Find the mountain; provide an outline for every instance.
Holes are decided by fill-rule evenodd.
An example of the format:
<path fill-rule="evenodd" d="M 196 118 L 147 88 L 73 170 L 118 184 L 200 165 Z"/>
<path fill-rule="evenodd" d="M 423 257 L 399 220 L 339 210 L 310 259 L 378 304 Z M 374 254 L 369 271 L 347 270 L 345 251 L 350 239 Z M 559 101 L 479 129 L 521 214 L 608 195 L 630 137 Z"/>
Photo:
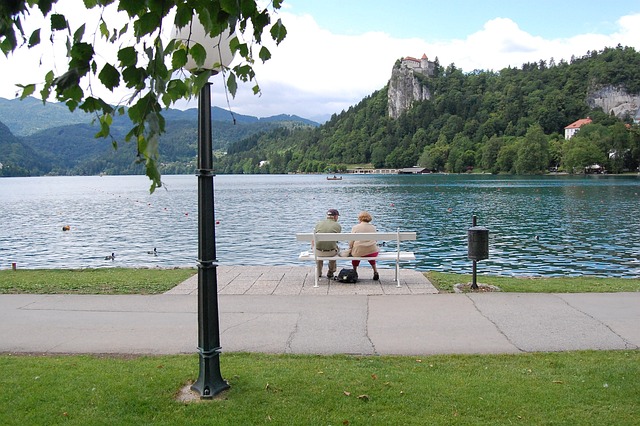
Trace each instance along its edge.
<path fill-rule="evenodd" d="M 100 129 L 92 122 L 95 117 L 79 110 L 72 113 L 63 105 L 52 103 L 45 104 L 32 97 L 23 100 L 17 99 L 9 100 L 0 98 L 0 121 L 2 128 L 0 135 L 0 162 L 14 165 L 9 169 L 5 166 L 3 175 L 78 174 L 94 174 L 105 173 L 116 174 L 143 173 L 143 167 L 136 163 L 136 144 L 124 142 L 131 125 L 127 116 L 115 116 L 111 128 L 113 139 L 97 139 L 93 137 Z M 169 109 L 162 112 L 166 122 L 166 132 L 160 137 L 160 155 L 164 173 L 190 173 L 194 171 L 197 146 L 198 109 L 179 110 Z M 212 107 L 212 127 L 214 150 L 225 151 L 230 144 L 259 133 L 268 132 L 281 127 L 290 128 L 316 127 L 318 123 L 292 115 L 281 115 L 264 118 L 236 114 L 217 107 Z M 118 147 L 117 151 L 113 149 L 114 140 Z"/>
<path fill-rule="evenodd" d="M 11 131 L 16 136 L 27 136 L 51 128 L 79 124 L 90 124 L 95 119 L 94 115 L 78 110 L 71 113 L 64 104 L 49 102 L 45 104 L 40 100 L 33 97 L 28 97 L 22 100 L 16 98 L 11 100 L 0 98 L 0 119 Z M 262 118 L 234 113 L 215 106 L 211 108 L 212 122 L 223 122 L 239 124 L 274 123 L 298 123 L 311 126 L 318 126 L 317 122 L 296 116 L 283 114 L 270 117 Z M 169 108 L 162 113 L 167 123 L 174 121 L 185 121 L 197 123 L 199 111 L 195 108 L 184 110 L 173 109 Z M 128 125 L 127 117 L 120 117 L 121 121 L 124 125 Z M 118 120 L 119 116 L 113 119 Z"/>
<path fill-rule="evenodd" d="M 403 58 L 394 64 L 389 84 L 319 127 L 290 132 L 280 129 L 237 142 L 228 148 L 228 155 L 219 160 L 219 173 L 254 173 L 335 172 L 357 167 L 398 169 L 418 165 L 429 170 L 459 173 L 477 170 L 494 173 L 538 174 L 553 170 L 583 174 L 592 164 L 600 164 L 610 173 L 638 170 L 640 162 L 640 129 L 634 119 L 640 119 L 640 54 L 631 47 L 616 46 L 558 62 L 552 59 L 526 63 L 519 68 L 508 67 L 498 71 L 477 70 L 465 72 L 452 64 L 446 67 L 440 66 L 437 58 L 434 62 Z M 564 139 L 564 128 L 579 119 L 589 117 L 593 120 L 570 139 Z"/>
<path fill-rule="evenodd" d="M 13 135 L 7 126 L 0 122 L 0 176 L 28 176 L 32 174 L 42 174 L 48 172 L 49 169 L 44 158 L 42 157 L 31 148 L 23 143 Z"/>
<path fill-rule="evenodd" d="M 91 122 L 92 117 L 82 111 L 70 112 L 64 104 L 56 103 L 45 103 L 33 97 L 28 97 L 22 100 L 18 98 L 11 100 L 0 98 L 0 121 L 4 123 L 11 131 L 16 136 L 23 136 L 32 134 L 49 128 L 73 124 L 85 124 Z"/>

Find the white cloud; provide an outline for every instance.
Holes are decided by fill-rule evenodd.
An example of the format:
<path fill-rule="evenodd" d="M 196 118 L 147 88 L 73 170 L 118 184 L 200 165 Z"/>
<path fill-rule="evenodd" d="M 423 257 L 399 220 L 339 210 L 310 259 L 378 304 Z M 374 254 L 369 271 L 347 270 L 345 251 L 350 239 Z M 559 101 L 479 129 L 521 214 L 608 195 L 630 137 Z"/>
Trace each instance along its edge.
<path fill-rule="evenodd" d="M 320 28 L 310 15 L 296 16 L 285 12 L 280 14 L 288 30 L 288 36 L 279 47 L 269 46 L 274 57 L 265 64 L 257 64 L 256 68 L 264 96 L 249 101 L 243 90 L 231 104 L 234 109 L 242 113 L 265 115 L 280 113 L 296 114 L 306 117 L 326 116 L 347 109 L 387 83 L 395 60 L 405 56 L 420 57 L 424 52 L 432 61 L 436 56 L 444 67 L 452 63 L 467 73 L 476 69 L 499 70 L 506 67 L 520 67 L 522 63 L 564 59 L 569 61 L 572 55 L 580 57 L 590 50 L 598 50 L 619 44 L 640 48 L 640 15 L 624 16 L 618 22 L 618 31 L 612 34 L 584 34 L 562 39 L 545 39 L 522 30 L 513 20 L 505 18 L 495 18 L 485 23 L 482 29 L 462 39 L 431 43 L 420 39 L 400 39 L 384 33 L 372 32 L 359 35 L 337 35 Z"/>
<path fill-rule="evenodd" d="M 417 38 L 398 38 L 383 32 L 369 32 L 357 35 L 335 34 L 319 26 L 311 15 L 294 15 L 284 8 L 279 14 L 288 30 L 288 35 L 279 47 L 267 42 L 273 58 L 263 64 L 259 61 L 254 65 L 262 92 L 261 96 L 252 95 L 252 84 L 241 83 L 236 99 L 230 99 L 229 106 L 234 112 L 262 117 L 279 114 L 295 114 L 306 118 L 319 119 L 347 109 L 375 91 L 383 88 L 388 82 L 392 67 L 396 60 L 405 56 L 421 57 L 424 52 L 432 61 L 437 56 L 441 65 L 446 66 L 452 63 L 467 73 L 475 69 L 498 70 L 508 66 L 519 67 L 524 63 L 554 58 L 557 63 L 560 59 L 569 60 L 572 55 L 581 56 L 590 50 L 597 50 L 618 45 L 640 48 L 640 14 L 624 16 L 617 21 L 616 31 L 609 34 L 581 34 L 568 38 L 548 39 L 523 31 L 516 22 L 507 18 L 496 18 L 488 21 L 478 30 L 461 39 L 431 42 Z M 25 50 L 15 53 L 8 62 L 0 58 L 4 81 L 0 83 L 0 96 L 12 97 L 15 92 L 12 83 L 41 81 L 44 67 L 38 67 L 39 61 L 48 61 L 46 49 L 41 56 Z M 227 107 L 221 75 L 213 78 L 213 99 L 216 106 Z M 195 101 L 181 107 L 196 107 Z M 64 54 L 56 53 L 57 59 L 64 59 Z M 264 42 L 270 38 L 265 34 Z"/>

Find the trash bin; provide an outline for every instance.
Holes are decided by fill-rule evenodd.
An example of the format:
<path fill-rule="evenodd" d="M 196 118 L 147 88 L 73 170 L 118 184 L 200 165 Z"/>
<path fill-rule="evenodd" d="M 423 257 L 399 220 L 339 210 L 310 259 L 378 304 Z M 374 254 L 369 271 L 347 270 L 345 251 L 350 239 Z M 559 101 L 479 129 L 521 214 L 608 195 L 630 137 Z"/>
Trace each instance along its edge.
<path fill-rule="evenodd" d="M 474 226 L 468 229 L 468 258 L 475 261 L 479 261 L 484 259 L 488 259 L 489 255 L 489 231 L 487 228 L 479 226 Z"/>

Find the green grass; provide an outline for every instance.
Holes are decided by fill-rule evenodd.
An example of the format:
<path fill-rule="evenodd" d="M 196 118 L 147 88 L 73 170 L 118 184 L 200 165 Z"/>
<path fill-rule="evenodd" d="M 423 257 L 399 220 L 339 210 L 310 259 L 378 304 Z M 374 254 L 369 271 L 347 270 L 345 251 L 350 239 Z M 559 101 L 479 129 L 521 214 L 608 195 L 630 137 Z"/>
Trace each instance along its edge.
<path fill-rule="evenodd" d="M 22 293 L 27 294 L 157 294 L 165 292 L 196 273 L 197 269 L 141 269 L 119 268 L 104 268 L 100 269 L 65 270 L 0 270 L 0 294 Z M 533 292 L 556 293 L 597 292 L 631 292 L 640 291 L 640 279 L 578 277 L 566 278 L 532 278 L 487 276 L 481 275 L 477 277 L 478 283 L 498 286 L 503 292 Z M 442 292 L 453 292 L 453 286 L 458 283 L 467 283 L 471 281 L 471 275 L 435 272 L 427 272 L 425 276 Z"/>
<path fill-rule="evenodd" d="M 174 400 L 179 389 L 197 376 L 198 361 L 195 355 L 124 358 L 84 356 L 30 356 L 0 355 L 0 425 L 104 424 L 135 425 L 143 424 L 274 425 L 482 425 L 490 424 L 635 425 L 640 415 L 640 351 L 577 352 L 474 356 L 381 357 L 226 354 L 221 355 L 221 371 L 232 387 L 217 400 L 185 403 Z"/>
<path fill-rule="evenodd" d="M 139 269 L 117 268 L 103 268 L 99 269 L 59 270 L 0 270 L 0 294 L 24 293 L 33 294 L 157 294 L 162 293 L 172 288 L 189 277 L 197 273 L 196 269 Z"/>
<path fill-rule="evenodd" d="M 512 277 L 503 277 L 479 275 L 476 279 L 477 283 L 498 286 L 503 292 L 542 293 L 581 293 L 598 292 L 602 293 L 609 292 L 635 292 L 640 291 L 640 279 L 608 278 L 584 277 L 534 278 Z M 453 286 L 459 283 L 464 284 L 472 281 L 472 275 L 432 272 L 427 272 L 425 276 L 442 292 L 453 292 Z"/>

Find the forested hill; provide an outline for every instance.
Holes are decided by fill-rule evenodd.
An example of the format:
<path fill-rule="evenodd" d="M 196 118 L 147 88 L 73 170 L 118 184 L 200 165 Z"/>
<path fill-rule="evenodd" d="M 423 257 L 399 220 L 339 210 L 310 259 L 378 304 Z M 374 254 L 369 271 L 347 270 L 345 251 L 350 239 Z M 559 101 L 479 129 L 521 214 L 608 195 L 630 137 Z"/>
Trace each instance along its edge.
<path fill-rule="evenodd" d="M 546 172 L 549 168 L 581 173 L 585 166 L 598 163 L 611 172 L 637 169 L 640 157 L 638 129 L 633 123 L 633 113 L 617 117 L 599 107 L 596 93 L 623 93 L 637 100 L 640 93 L 640 54 L 632 48 L 617 46 L 566 61 L 543 60 L 524 64 L 519 68 L 506 68 L 499 71 L 463 71 L 452 64 L 445 68 L 438 64 L 433 77 L 417 77 L 430 91 L 432 99 L 416 103 L 395 121 L 388 116 L 386 87 L 374 93 L 346 111 L 332 117 L 325 125 L 312 129 L 298 130 L 278 129 L 268 134 L 256 135 L 232 145 L 217 167 L 219 173 L 335 172 L 354 165 L 393 168 L 419 165 L 435 171 L 459 172 L 482 169 L 486 171 L 527 174 Z M 586 116 L 594 120 L 569 141 L 564 140 L 564 127 Z"/>
<path fill-rule="evenodd" d="M 118 149 L 114 151 L 111 139 L 94 138 L 99 128 L 93 121 L 93 117 L 78 110 L 70 113 L 65 105 L 43 102 L 34 98 L 8 100 L 0 98 L 0 176 L 72 175 L 123 174 L 144 174 L 144 165 L 137 163 L 136 144 L 123 142 L 131 124 L 127 116 L 116 116 L 111 126 L 112 135 L 118 142 Z M 181 110 L 168 109 L 163 112 L 166 122 L 166 132 L 160 138 L 159 148 L 162 173 L 194 173 L 197 148 L 197 109 Z M 289 128 L 317 126 L 317 123 L 296 116 L 280 115 L 264 118 L 235 114 L 213 106 L 212 111 L 214 148 L 219 152 L 223 152 L 229 144 L 259 133 L 282 127 Z"/>

